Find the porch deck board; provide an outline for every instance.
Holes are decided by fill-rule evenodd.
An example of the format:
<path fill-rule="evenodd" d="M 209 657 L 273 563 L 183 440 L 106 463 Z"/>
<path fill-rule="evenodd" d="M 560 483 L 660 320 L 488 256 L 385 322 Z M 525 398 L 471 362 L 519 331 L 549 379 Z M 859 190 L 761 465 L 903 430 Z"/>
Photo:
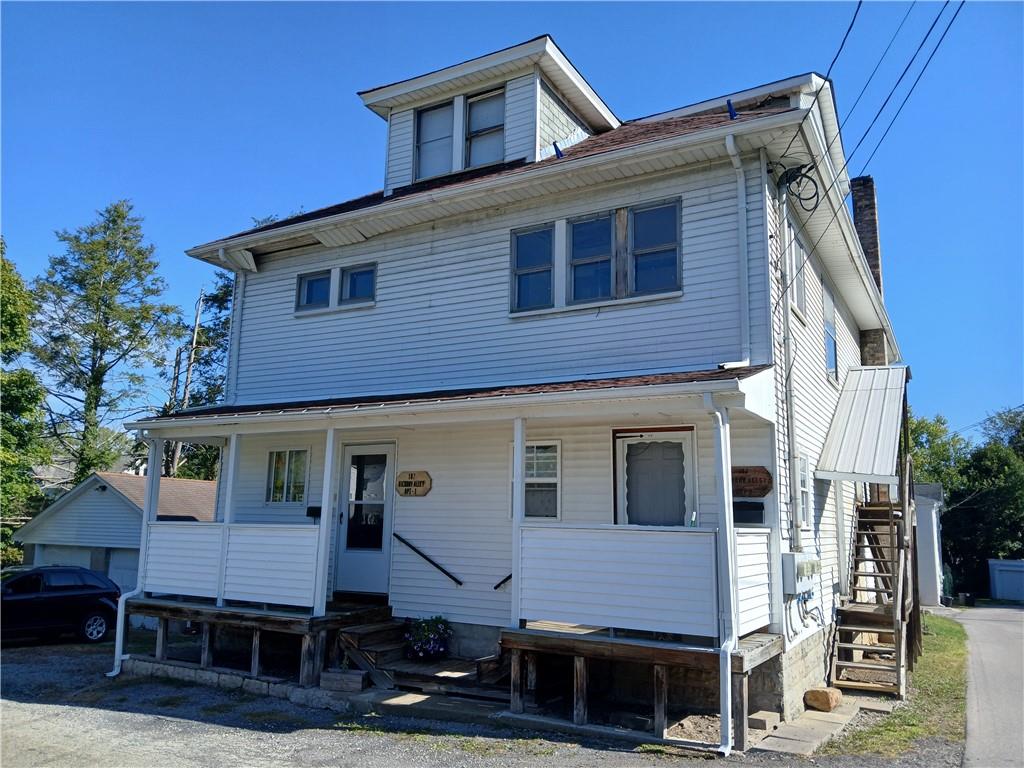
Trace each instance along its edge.
<path fill-rule="evenodd" d="M 162 598 L 140 598 L 129 599 L 126 604 L 126 613 L 166 619 L 229 625 L 239 627 L 299 634 L 314 633 L 336 629 L 351 624 L 366 607 L 354 605 L 349 609 L 329 611 L 325 616 L 313 617 L 306 611 L 282 608 L 268 609 L 244 606 L 221 606 L 193 601 L 184 601 Z"/>

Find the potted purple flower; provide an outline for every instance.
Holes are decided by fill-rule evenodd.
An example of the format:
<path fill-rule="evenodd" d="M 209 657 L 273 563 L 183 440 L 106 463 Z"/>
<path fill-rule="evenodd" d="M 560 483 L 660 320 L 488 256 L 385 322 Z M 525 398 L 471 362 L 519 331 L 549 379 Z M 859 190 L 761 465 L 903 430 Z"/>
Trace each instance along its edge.
<path fill-rule="evenodd" d="M 449 653 L 449 642 L 453 635 L 453 630 L 447 619 L 440 615 L 429 618 L 416 620 L 411 623 L 405 636 L 407 657 L 414 660 L 437 660 L 447 657 Z"/>

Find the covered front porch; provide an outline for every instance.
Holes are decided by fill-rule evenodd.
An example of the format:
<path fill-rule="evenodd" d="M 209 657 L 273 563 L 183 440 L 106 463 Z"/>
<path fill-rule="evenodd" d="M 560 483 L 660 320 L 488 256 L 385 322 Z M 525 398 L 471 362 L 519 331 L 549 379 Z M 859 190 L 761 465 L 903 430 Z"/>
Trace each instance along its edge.
<path fill-rule="evenodd" d="M 776 628 L 774 553 L 778 551 L 770 369 L 678 375 L 674 381 L 556 387 L 370 403 L 208 411 L 140 422 L 150 443 L 150 466 L 158 466 L 165 441 L 215 444 L 222 452 L 216 521 L 207 523 L 153 518 L 160 478 L 151 475 L 140 560 L 139 597 L 207 604 L 222 611 L 257 609 L 282 615 L 326 617 L 335 592 L 382 595 L 398 620 L 443 615 L 456 626 L 456 654 L 477 657 L 498 652 L 499 630 L 538 621 L 606 627 L 622 636 L 641 635 L 717 650 L 748 633 Z M 733 499 L 734 469 L 754 467 L 768 477 L 768 485 L 755 498 Z"/>

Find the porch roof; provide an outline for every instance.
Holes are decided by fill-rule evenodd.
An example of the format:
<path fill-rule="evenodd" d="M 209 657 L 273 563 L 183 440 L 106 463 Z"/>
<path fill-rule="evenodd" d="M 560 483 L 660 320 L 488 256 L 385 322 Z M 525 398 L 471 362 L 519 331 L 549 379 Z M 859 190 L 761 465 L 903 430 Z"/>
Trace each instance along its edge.
<path fill-rule="evenodd" d="M 414 393 L 378 395 L 258 404 L 220 405 L 195 408 L 165 416 L 146 418 L 125 426 L 129 429 L 144 429 L 201 422 L 208 423 L 224 419 L 286 417 L 321 417 L 351 413 L 403 408 L 427 408 L 463 404 L 483 407 L 492 404 L 511 404 L 522 401 L 528 403 L 559 395 L 571 399 L 575 395 L 607 393 L 637 396 L 671 394 L 681 385 L 691 392 L 739 389 L 739 381 L 769 369 L 769 364 L 736 368 L 703 370 L 514 385 L 498 387 L 465 388 Z"/>
<path fill-rule="evenodd" d="M 905 366 L 854 367 L 848 373 L 815 473 L 818 478 L 894 484 L 898 482 L 897 470 L 899 435 L 902 422 L 906 383 L 909 378 L 909 369 Z"/>

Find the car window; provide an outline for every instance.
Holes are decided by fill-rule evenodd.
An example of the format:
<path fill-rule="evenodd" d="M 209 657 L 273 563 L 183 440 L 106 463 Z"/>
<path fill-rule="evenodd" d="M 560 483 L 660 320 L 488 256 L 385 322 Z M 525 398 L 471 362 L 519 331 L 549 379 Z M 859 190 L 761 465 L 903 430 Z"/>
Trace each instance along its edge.
<path fill-rule="evenodd" d="M 45 575 L 45 583 L 47 591 L 63 591 L 79 589 L 82 587 L 83 583 L 79 573 L 71 571 L 48 571 Z"/>
<path fill-rule="evenodd" d="M 10 594 L 29 594 L 38 593 L 41 588 L 41 577 L 37 574 L 32 574 L 11 580 L 4 588 Z"/>
<path fill-rule="evenodd" d="M 80 574 L 86 586 L 90 587 L 94 587 L 102 589 L 110 589 L 110 586 L 102 577 L 95 573 L 90 571 L 85 571 Z"/>

